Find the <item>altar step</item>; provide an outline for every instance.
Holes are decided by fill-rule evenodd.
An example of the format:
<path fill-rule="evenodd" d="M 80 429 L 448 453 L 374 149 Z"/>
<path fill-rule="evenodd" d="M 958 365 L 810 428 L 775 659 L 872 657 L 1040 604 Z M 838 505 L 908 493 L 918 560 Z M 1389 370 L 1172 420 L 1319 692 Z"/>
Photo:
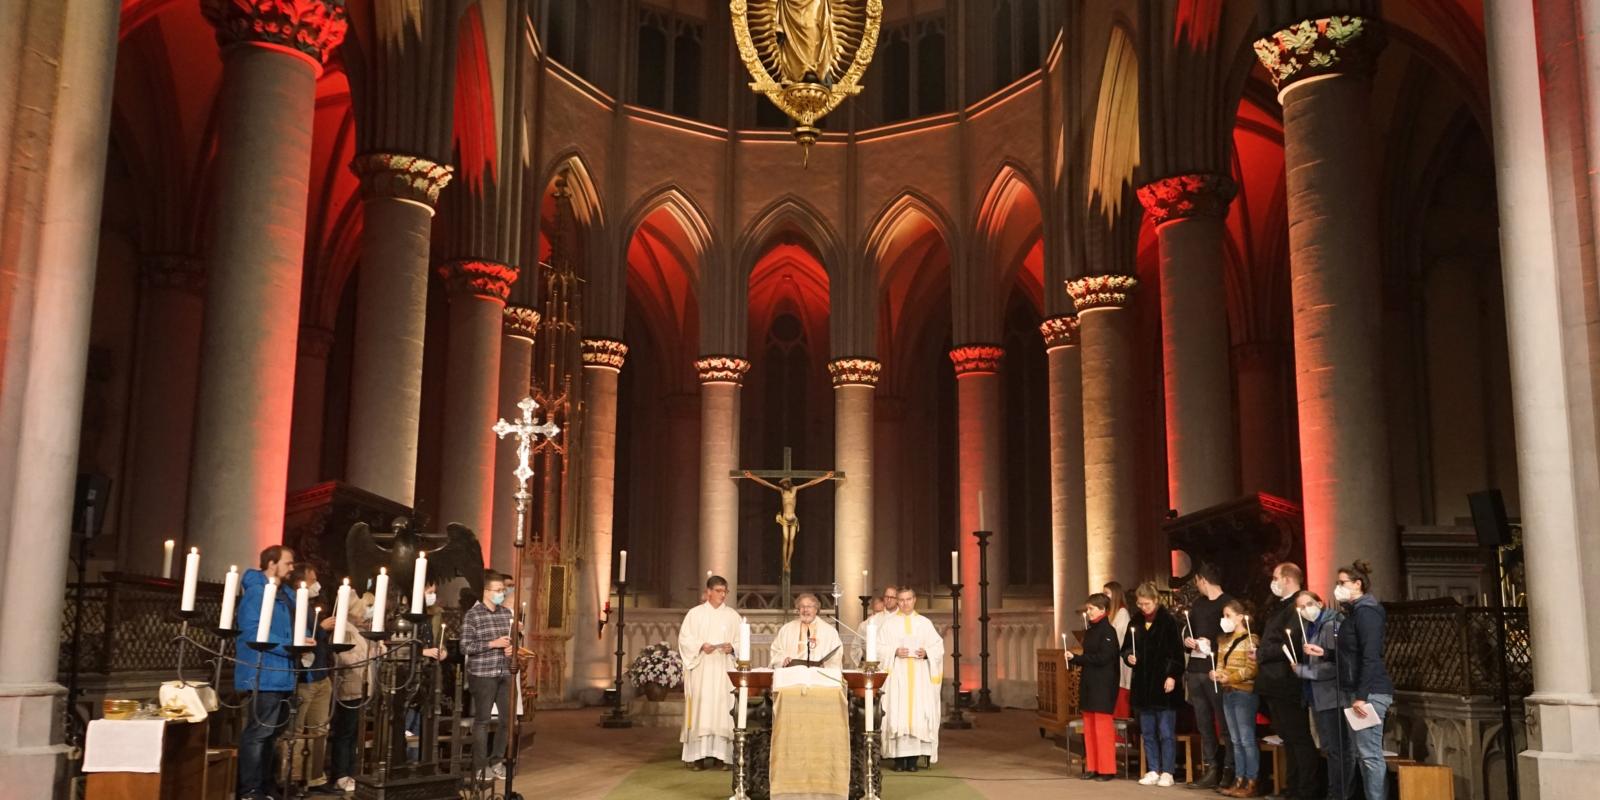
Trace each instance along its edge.
<path fill-rule="evenodd" d="M 643 727 L 672 728 L 682 728 L 687 706 L 682 695 L 669 695 L 667 699 L 660 701 L 653 701 L 640 697 L 634 700 L 630 706 L 630 713 L 635 725 Z"/>

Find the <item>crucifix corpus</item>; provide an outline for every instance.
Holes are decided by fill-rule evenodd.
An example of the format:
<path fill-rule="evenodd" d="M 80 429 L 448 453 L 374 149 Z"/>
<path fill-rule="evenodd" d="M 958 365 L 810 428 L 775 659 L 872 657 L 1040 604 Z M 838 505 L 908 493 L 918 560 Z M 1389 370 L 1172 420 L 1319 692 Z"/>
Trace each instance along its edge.
<path fill-rule="evenodd" d="M 791 562 L 796 538 L 800 527 L 796 511 L 796 496 L 798 492 L 830 480 L 842 481 L 846 477 L 842 471 L 795 470 L 792 466 L 792 451 L 790 447 L 783 447 L 783 468 L 776 470 L 730 470 L 730 477 L 734 479 L 749 479 L 780 494 L 781 507 L 775 518 L 782 535 L 782 586 L 780 591 L 785 611 L 789 609 L 789 588 L 791 584 Z"/>

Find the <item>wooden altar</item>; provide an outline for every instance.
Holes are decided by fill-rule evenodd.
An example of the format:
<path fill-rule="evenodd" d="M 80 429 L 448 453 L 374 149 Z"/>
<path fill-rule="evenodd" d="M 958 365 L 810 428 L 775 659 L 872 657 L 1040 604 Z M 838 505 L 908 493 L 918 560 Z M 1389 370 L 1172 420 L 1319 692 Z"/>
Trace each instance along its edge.
<path fill-rule="evenodd" d="M 747 714 L 744 762 L 746 791 L 751 800 L 769 800 L 769 764 L 773 716 L 773 700 L 771 693 L 774 673 L 770 670 L 729 671 L 728 676 L 736 694 L 741 683 L 748 688 L 750 697 Z M 850 800 L 858 800 L 864 795 L 865 732 L 865 695 L 869 685 L 874 693 L 875 731 L 881 730 L 882 715 L 881 694 L 888 673 L 878 672 L 869 674 L 858 670 L 843 671 L 848 693 L 851 763 Z M 871 773 L 875 786 L 882 787 L 881 764 L 875 758 Z M 730 780 L 730 792 L 739 778 L 736 771 Z M 736 720 L 738 711 L 736 706 L 732 711 Z"/>

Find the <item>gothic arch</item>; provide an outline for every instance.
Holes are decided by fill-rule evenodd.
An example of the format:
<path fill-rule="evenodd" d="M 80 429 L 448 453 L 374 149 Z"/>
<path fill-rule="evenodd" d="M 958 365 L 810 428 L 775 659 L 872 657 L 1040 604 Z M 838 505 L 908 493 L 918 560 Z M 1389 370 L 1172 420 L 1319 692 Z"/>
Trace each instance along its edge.
<path fill-rule="evenodd" d="M 796 195 L 784 195 L 756 214 L 739 238 L 734 262 L 738 271 L 747 281 L 756 262 L 771 243 L 774 237 L 788 230 L 798 231 L 808 240 L 819 263 L 829 273 L 842 266 L 844 251 L 834 230 L 824 222 L 824 217 L 810 204 Z"/>
<path fill-rule="evenodd" d="M 978 245 L 972 261 L 976 279 L 986 273 L 996 297 L 1003 305 L 1014 281 L 1020 282 L 1034 304 L 1035 310 L 1042 314 L 1044 306 L 1043 263 L 1036 253 L 1043 235 L 1043 220 L 1038 185 L 1020 164 L 1007 160 L 997 169 L 980 203 L 974 230 L 974 241 Z"/>
<path fill-rule="evenodd" d="M 715 238 L 709 218 L 698 203 L 685 191 L 675 184 L 668 183 L 657 187 L 645 193 L 626 214 L 622 229 L 626 236 L 624 243 L 631 241 L 645 221 L 659 212 L 669 215 L 683 231 L 693 248 L 695 258 L 693 276 L 697 278 L 702 271 L 704 261 L 713 255 Z"/>

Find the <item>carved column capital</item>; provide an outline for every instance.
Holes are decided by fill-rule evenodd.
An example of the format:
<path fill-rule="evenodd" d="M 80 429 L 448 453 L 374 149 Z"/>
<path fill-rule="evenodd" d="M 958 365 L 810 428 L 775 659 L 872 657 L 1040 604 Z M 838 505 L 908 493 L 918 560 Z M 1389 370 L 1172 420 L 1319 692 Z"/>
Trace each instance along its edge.
<path fill-rule="evenodd" d="M 997 374 L 1001 368 L 1005 352 L 1002 346 L 988 344 L 971 344 L 953 348 L 949 353 L 957 378 L 972 374 Z"/>
<path fill-rule="evenodd" d="M 472 259 L 448 261 L 438 269 L 438 274 L 447 283 L 449 297 L 478 297 L 503 303 L 508 300 L 511 286 L 517 279 L 518 271 L 514 266 L 495 261 Z"/>
<path fill-rule="evenodd" d="M 1138 284 L 1138 279 L 1130 275 L 1111 274 L 1087 276 L 1068 281 L 1066 287 L 1079 314 L 1089 310 L 1103 308 L 1124 308 L 1131 302 L 1131 296 Z"/>
<path fill-rule="evenodd" d="M 743 377 L 751 367 L 751 362 L 741 357 L 733 356 L 706 356 L 695 360 L 695 367 L 701 384 L 714 383 L 726 383 L 741 384 Z"/>
<path fill-rule="evenodd" d="M 1213 173 L 1194 173 L 1166 177 L 1151 182 L 1137 189 L 1137 196 L 1155 224 L 1159 224 L 1174 220 L 1205 216 L 1223 218 L 1227 216 L 1229 204 L 1236 194 L 1237 188 L 1230 176 Z"/>
<path fill-rule="evenodd" d="M 513 336 L 534 340 L 541 317 L 538 311 L 526 306 L 508 304 L 503 310 L 503 334 Z"/>
<path fill-rule="evenodd" d="M 1383 44 L 1381 29 L 1375 19 L 1348 15 L 1337 15 L 1324 18 L 1302 20 L 1257 40 L 1254 49 L 1260 61 L 1266 68 L 1280 94 L 1297 81 L 1318 75 L 1360 73 L 1371 69 Z"/>
<path fill-rule="evenodd" d="M 171 289 L 203 297 L 206 277 L 203 261 L 195 256 L 180 254 L 156 254 L 143 256 L 139 260 L 140 279 L 144 287 L 150 289 Z"/>
<path fill-rule="evenodd" d="M 581 358 L 586 367 L 608 368 L 620 372 L 625 363 L 628 347 L 621 341 L 609 338 L 595 337 L 581 340 Z"/>
<path fill-rule="evenodd" d="M 303 356 L 325 360 L 329 357 L 336 336 L 333 331 L 319 326 L 311 325 L 302 325 L 299 330 L 298 347 L 299 353 Z"/>
<path fill-rule="evenodd" d="M 1075 315 L 1061 315 L 1045 319 L 1040 326 L 1040 330 L 1047 352 L 1058 348 L 1078 345 L 1079 321 Z"/>
<path fill-rule="evenodd" d="M 370 153 L 356 156 L 352 161 L 350 167 L 360 180 L 361 192 L 364 198 L 393 198 L 424 205 L 431 213 L 436 206 L 439 193 L 449 182 L 453 173 L 452 167 L 417 156 L 387 153 Z"/>
<path fill-rule="evenodd" d="M 850 385 L 873 387 L 878 385 L 883 367 L 882 363 L 875 359 L 860 357 L 839 358 L 828 362 L 827 367 L 832 379 L 832 383 L 835 388 Z"/>
<path fill-rule="evenodd" d="M 253 45 L 280 49 L 308 59 L 320 73 L 331 51 L 343 41 L 348 23 L 344 0 L 200 0 L 203 17 L 215 28 L 218 45 L 224 50 L 240 45 Z"/>

